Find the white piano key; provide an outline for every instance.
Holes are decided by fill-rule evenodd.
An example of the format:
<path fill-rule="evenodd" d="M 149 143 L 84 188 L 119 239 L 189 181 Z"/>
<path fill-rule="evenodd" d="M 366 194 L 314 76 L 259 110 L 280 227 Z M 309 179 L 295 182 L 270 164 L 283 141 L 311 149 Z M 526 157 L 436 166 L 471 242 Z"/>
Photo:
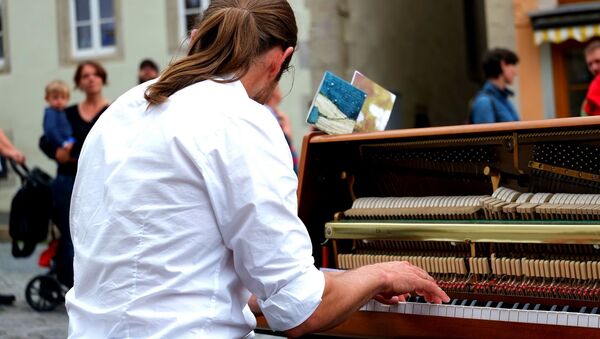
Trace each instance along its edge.
<path fill-rule="evenodd" d="M 514 322 L 518 322 L 519 317 L 519 313 L 517 309 L 513 309 L 509 310 L 509 321 Z"/>
<path fill-rule="evenodd" d="M 401 313 L 399 312 L 400 304 L 395 304 L 390 306 L 389 311 L 391 313 Z"/>
<path fill-rule="evenodd" d="M 433 304 L 422 304 L 422 311 L 421 311 L 423 315 L 434 315 L 430 313 L 434 312 L 433 311 Z"/>
<path fill-rule="evenodd" d="M 567 313 L 565 312 L 557 312 L 557 325 L 567 326 Z"/>
<path fill-rule="evenodd" d="M 577 326 L 578 318 L 578 314 L 572 313 L 571 313 L 567 315 L 567 325 L 570 326 Z"/>
<path fill-rule="evenodd" d="M 589 315 L 588 323 L 588 327 L 597 328 L 599 328 L 600 323 L 599 319 L 600 317 L 599 315 Z"/>
<path fill-rule="evenodd" d="M 578 314 L 577 321 L 577 326 L 580 327 L 588 327 L 589 318 L 587 314 Z"/>
<path fill-rule="evenodd" d="M 499 321 L 500 319 L 500 309 L 491 309 L 490 312 L 490 317 L 487 319 L 492 320 Z"/>
<path fill-rule="evenodd" d="M 405 314 L 414 314 L 413 309 L 414 304 L 410 303 L 406 303 L 405 306 Z"/>
<path fill-rule="evenodd" d="M 431 305 L 429 304 L 422 304 L 421 307 L 421 314 L 429 316 L 431 311 Z"/>
<path fill-rule="evenodd" d="M 509 319 L 509 310 L 505 309 L 501 309 L 499 313 L 499 320 L 502 321 L 508 321 Z"/>
<path fill-rule="evenodd" d="M 537 323 L 540 324 L 547 324 L 548 322 L 548 312 L 539 312 L 537 318 Z"/>
<path fill-rule="evenodd" d="M 482 319 L 482 309 L 479 307 L 473 307 L 473 314 L 472 319 Z"/>
<path fill-rule="evenodd" d="M 491 318 L 491 310 L 488 308 L 483 308 L 481 311 L 481 318 L 479 319 L 486 320 L 490 320 Z"/>
<path fill-rule="evenodd" d="M 380 312 L 389 312 L 389 306 L 387 305 L 381 304 L 383 303 L 376 302 L 375 305 L 375 311 Z"/>
<path fill-rule="evenodd" d="M 398 313 L 405 314 L 406 314 L 406 303 L 399 303 L 398 306 Z"/>
<path fill-rule="evenodd" d="M 530 323 L 537 324 L 538 312 L 532 310 L 527 312 L 527 321 L 525 322 Z"/>
<path fill-rule="evenodd" d="M 471 319 L 473 316 L 473 307 L 469 306 L 464 306 L 464 318 L 469 319 Z"/>
<path fill-rule="evenodd" d="M 437 304 L 431 304 L 430 315 L 436 316 L 446 316 L 446 310 L 445 305 Z"/>
<path fill-rule="evenodd" d="M 553 311 L 550 311 L 549 313 L 548 311 L 547 324 L 556 325 L 558 322 L 558 313 Z"/>
<path fill-rule="evenodd" d="M 413 304 L 413 308 L 411 314 L 413 314 L 420 315 L 421 313 L 421 304 L 417 303 L 415 304 Z"/>
<path fill-rule="evenodd" d="M 367 307 L 368 303 L 364 305 L 358 310 L 363 311 L 367 311 Z"/>
<path fill-rule="evenodd" d="M 455 313 L 456 315 L 457 306 L 451 305 L 453 306 L 447 305 L 449 306 L 444 305 L 446 306 L 446 311 L 447 317 L 456 317 Z"/>
<path fill-rule="evenodd" d="M 518 322 L 526 323 L 528 319 L 528 312 L 525 310 L 518 310 Z"/>
<path fill-rule="evenodd" d="M 440 304 L 442 305 L 436 305 L 435 309 L 434 310 L 438 313 L 432 315 L 442 316 L 443 317 L 447 317 L 447 311 L 449 307 L 447 307 L 447 305 Z"/>
<path fill-rule="evenodd" d="M 454 317 L 457 318 L 465 318 L 464 314 L 465 308 L 464 306 L 457 306 L 454 310 Z"/>

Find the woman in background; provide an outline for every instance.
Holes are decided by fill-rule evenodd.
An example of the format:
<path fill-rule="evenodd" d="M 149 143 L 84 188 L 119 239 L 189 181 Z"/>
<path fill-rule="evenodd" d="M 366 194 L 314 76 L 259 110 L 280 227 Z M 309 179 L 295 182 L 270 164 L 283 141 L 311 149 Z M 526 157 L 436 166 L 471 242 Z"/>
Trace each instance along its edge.
<path fill-rule="evenodd" d="M 77 162 L 81 148 L 89 132 L 103 111 L 111 104 L 103 95 L 102 90 L 107 81 L 107 74 L 105 69 L 98 63 L 94 61 L 84 61 L 78 65 L 74 77 L 75 87 L 85 93 L 85 99 L 81 102 L 65 108 L 65 112 L 67 119 L 71 125 L 75 142 L 64 147 L 54 148 L 43 135 L 40 141 L 40 147 L 46 155 L 57 162 L 57 174 L 52 186 L 54 205 L 53 220 L 61 232 L 59 247 L 57 253 L 57 275 L 60 282 L 69 287 L 73 285 L 73 247 L 70 234 L 69 221 L 70 201 L 77 169 Z"/>

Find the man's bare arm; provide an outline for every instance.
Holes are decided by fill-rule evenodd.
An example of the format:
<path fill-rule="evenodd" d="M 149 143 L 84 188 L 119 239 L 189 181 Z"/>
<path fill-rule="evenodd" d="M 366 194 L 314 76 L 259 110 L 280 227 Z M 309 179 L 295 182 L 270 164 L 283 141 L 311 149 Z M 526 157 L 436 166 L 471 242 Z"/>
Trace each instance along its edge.
<path fill-rule="evenodd" d="M 441 290 L 430 276 L 423 270 L 406 262 L 389 262 L 378 264 L 370 265 L 341 273 L 325 273 L 325 288 L 321 304 L 307 320 L 295 328 L 285 331 L 288 336 L 295 337 L 327 329 L 336 326 L 345 320 L 354 312 L 374 297 L 379 301 L 391 304 L 401 301 L 406 293 L 414 292 L 425 297 L 428 302 L 439 303 L 449 301 L 448 295 Z"/>

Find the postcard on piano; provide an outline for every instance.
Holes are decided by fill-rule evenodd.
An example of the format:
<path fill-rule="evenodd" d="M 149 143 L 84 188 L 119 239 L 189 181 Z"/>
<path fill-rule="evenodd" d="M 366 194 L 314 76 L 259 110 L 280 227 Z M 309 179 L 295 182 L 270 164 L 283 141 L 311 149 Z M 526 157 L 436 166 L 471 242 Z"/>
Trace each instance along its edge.
<path fill-rule="evenodd" d="M 384 131 L 389 119 L 396 99 L 396 95 L 386 89 L 365 76 L 358 71 L 355 70 L 351 83 L 354 86 L 364 91 L 367 95 L 366 99 L 358 116 L 354 132 L 361 132 Z"/>
<path fill-rule="evenodd" d="M 366 93 L 330 72 L 326 71 L 311 105 L 307 119 L 308 123 L 313 125 L 320 130 L 330 134 L 344 134 L 353 132 L 356 124 L 356 120 L 365 101 L 366 97 Z"/>

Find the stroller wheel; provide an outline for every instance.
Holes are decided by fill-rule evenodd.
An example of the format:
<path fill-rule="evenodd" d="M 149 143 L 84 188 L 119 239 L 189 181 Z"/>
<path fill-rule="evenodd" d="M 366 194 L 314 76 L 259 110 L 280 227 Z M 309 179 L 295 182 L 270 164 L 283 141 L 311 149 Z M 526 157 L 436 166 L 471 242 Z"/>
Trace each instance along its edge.
<path fill-rule="evenodd" d="M 27 285 L 25 293 L 26 300 L 30 307 L 37 311 L 41 312 L 54 310 L 64 299 L 63 292 L 59 282 L 53 277 L 45 275 L 41 275 L 33 278 Z"/>

